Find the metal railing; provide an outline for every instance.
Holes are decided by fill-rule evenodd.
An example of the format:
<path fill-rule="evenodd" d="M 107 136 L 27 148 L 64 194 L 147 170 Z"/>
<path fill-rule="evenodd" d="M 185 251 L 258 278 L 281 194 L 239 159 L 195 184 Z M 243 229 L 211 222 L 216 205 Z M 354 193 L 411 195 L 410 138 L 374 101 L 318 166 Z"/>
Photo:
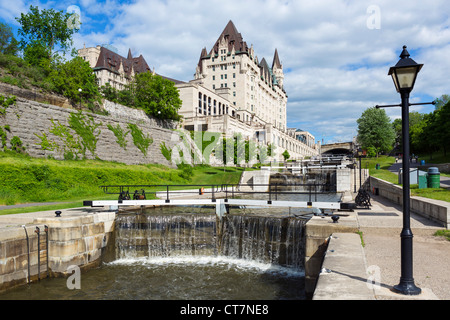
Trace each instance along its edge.
<path fill-rule="evenodd" d="M 187 185 L 110 185 L 101 187 L 106 194 L 117 194 L 119 202 L 126 200 L 147 200 L 147 196 L 153 194 L 156 199 L 158 195 L 165 195 L 165 199 L 168 204 L 171 200 L 171 196 L 180 195 L 184 196 L 191 195 L 205 195 L 210 194 L 212 199 L 215 200 L 217 196 L 223 197 L 226 199 L 232 199 L 243 194 L 262 195 L 267 195 L 270 203 L 273 200 L 278 200 L 280 195 L 295 195 L 304 194 L 308 195 L 309 201 L 317 201 L 317 194 L 335 193 L 336 188 L 335 184 L 310 184 L 251 184 L 247 185 L 231 184 L 227 184 L 213 185 L 209 184 Z M 304 190 L 294 190 L 301 187 Z"/>

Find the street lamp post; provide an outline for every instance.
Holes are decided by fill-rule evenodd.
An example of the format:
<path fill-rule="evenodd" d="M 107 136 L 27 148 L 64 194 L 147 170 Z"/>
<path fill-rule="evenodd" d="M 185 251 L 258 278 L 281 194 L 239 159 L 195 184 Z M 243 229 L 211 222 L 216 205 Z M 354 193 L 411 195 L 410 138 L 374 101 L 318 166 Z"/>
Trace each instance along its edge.
<path fill-rule="evenodd" d="M 409 129 L 409 96 L 414 86 L 417 75 L 424 64 L 418 64 L 410 58 L 406 46 L 403 46 L 403 50 L 399 58 L 401 58 L 395 66 L 390 68 L 388 75 L 391 75 L 397 91 L 401 96 L 402 120 L 402 138 L 403 158 L 402 162 L 403 200 L 403 227 L 401 233 L 401 275 L 399 284 L 394 286 L 394 290 L 402 294 L 409 295 L 417 295 L 421 293 L 421 289 L 414 284 L 413 273 L 413 249 L 412 244 L 413 235 L 410 226 L 410 167 L 409 158 L 410 152 Z"/>
<path fill-rule="evenodd" d="M 359 165 L 359 188 L 360 186 L 359 190 L 361 191 L 362 183 L 362 176 L 361 172 L 362 170 L 361 159 L 363 154 L 363 150 L 360 148 L 358 149 Z"/>

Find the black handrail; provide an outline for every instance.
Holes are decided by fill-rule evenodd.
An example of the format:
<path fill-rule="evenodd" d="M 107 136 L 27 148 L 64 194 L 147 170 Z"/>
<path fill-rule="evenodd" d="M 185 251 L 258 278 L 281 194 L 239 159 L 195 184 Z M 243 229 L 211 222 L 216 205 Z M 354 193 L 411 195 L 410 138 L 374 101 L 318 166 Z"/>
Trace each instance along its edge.
<path fill-rule="evenodd" d="M 217 185 L 205 184 L 183 185 L 114 185 L 100 186 L 106 194 L 119 194 L 119 200 L 131 200 L 130 189 L 133 194 L 133 200 L 146 199 L 146 194 L 155 194 L 165 192 L 166 194 L 165 202 L 170 203 L 170 195 L 175 193 L 180 194 L 212 194 L 212 199 L 216 199 L 216 193 L 224 192 L 227 200 L 231 190 L 231 198 L 234 198 L 236 194 L 268 194 L 270 202 L 274 196 L 278 201 L 278 195 L 287 194 L 305 194 L 309 195 L 309 202 L 312 202 L 312 195 L 317 202 L 317 194 L 321 194 L 334 192 L 335 184 L 322 184 L 310 183 L 308 184 L 251 184 L 250 187 L 266 187 L 267 191 L 241 190 L 241 185 L 237 184 L 223 184 Z M 294 191 L 285 190 L 281 187 L 305 187 L 305 191 L 292 190 Z M 147 190 L 150 189 L 160 189 L 158 190 Z M 184 189 L 179 189 L 181 187 Z"/>

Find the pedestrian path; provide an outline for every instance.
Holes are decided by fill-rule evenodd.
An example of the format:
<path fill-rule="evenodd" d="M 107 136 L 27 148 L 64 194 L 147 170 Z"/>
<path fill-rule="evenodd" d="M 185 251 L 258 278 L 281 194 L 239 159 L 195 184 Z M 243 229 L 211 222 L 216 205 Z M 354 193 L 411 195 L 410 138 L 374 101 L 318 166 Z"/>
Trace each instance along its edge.
<path fill-rule="evenodd" d="M 403 225 L 403 216 L 402 207 L 380 196 L 373 195 L 371 201 L 372 205 L 370 210 L 356 210 L 359 229 L 362 233 L 364 242 L 364 251 L 368 270 L 378 273 L 379 286 L 374 289 L 375 300 L 443 300 L 450 299 L 450 281 L 446 269 L 450 262 L 450 242 L 443 238 L 434 236 L 435 232 L 444 229 L 440 225 L 420 215 L 411 212 L 410 224 L 413 235 L 414 264 L 413 275 L 416 285 L 422 289 L 422 293 L 417 296 L 406 296 L 393 292 L 393 286 L 399 283 L 401 272 L 401 239 L 400 235 Z"/>
<path fill-rule="evenodd" d="M 69 202 L 43 202 L 39 203 L 28 203 L 12 205 L 0 205 L 0 210 L 5 210 L 10 209 L 21 208 L 30 207 L 37 206 L 35 207 L 41 206 L 54 205 L 58 205 L 67 203 Z"/>

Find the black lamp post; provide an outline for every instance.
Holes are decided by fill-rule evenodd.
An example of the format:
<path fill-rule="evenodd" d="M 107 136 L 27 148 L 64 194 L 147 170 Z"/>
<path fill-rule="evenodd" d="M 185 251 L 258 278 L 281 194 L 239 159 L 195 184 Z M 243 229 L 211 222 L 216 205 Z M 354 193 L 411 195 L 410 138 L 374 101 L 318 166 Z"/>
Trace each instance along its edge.
<path fill-rule="evenodd" d="M 360 186 L 359 190 L 361 190 L 362 184 L 362 178 L 361 169 L 362 171 L 361 159 L 363 155 L 363 150 L 362 148 L 358 148 L 358 151 L 357 151 L 359 159 L 359 181 Z"/>
<path fill-rule="evenodd" d="M 397 91 L 401 94 L 402 122 L 402 138 L 403 158 L 402 162 L 403 200 L 403 228 L 401 234 L 401 274 L 400 283 L 394 287 L 394 290 L 400 293 L 408 295 L 417 295 L 421 293 L 421 289 L 414 284 L 413 273 L 413 250 L 412 243 L 413 235 L 410 228 L 410 166 L 409 157 L 410 153 L 409 128 L 409 96 L 414 86 L 417 75 L 424 64 L 417 64 L 410 56 L 405 46 L 403 46 L 403 50 L 399 58 L 401 58 L 395 66 L 390 68 L 388 75 L 391 75 Z"/>

